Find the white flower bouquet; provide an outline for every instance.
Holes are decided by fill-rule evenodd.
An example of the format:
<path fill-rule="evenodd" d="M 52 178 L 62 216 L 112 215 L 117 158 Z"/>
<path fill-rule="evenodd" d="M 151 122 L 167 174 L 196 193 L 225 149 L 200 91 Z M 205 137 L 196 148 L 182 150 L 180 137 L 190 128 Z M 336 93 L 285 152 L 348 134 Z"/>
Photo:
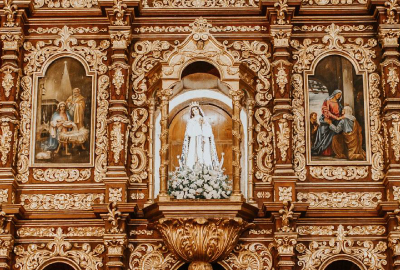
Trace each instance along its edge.
<path fill-rule="evenodd" d="M 231 189 L 232 183 L 228 180 L 228 176 L 224 174 L 222 169 L 213 169 L 204 165 L 199 164 L 195 164 L 193 169 L 186 166 L 178 167 L 174 172 L 169 172 L 168 193 L 178 199 L 221 199 L 228 198 L 231 194 L 232 190 Z"/>

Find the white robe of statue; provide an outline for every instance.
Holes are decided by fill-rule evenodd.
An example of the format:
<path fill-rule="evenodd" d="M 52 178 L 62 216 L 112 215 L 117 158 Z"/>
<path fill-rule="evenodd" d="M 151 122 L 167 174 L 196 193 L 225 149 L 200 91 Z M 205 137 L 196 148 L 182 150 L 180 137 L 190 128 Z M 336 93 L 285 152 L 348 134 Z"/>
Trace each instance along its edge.
<path fill-rule="evenodd" d="M 187 124 L 185 134 L 182 150 L 182 153 L 180 163 L 191 168 L 197 163 L 216 169 L 220 168 L 220 164 L 218 158 L 213 134 L 211 125 L 208 122 L 203 111 L 197 103 L 192 103 L 190 107 L 190 118 Z"/>

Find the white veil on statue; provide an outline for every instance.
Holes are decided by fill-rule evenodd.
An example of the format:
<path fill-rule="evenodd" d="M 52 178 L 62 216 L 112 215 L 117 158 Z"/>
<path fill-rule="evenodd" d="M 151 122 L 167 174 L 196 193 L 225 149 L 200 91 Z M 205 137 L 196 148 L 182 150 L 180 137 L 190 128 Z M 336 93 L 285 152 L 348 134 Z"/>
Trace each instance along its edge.
<path fill-rule="evenodd" d="M 185 135 L 180 158 L 180 166 L 185 166 L 192 168 L 196 163 L 219 170 L 221 166 L 219 162 L 215 143 L 211 125 L 210 125 L 205 116 L 204 112 L 200 107 L 198 102 L 192 102 L 189 109 L 190 117 L 186 127 Z"/>

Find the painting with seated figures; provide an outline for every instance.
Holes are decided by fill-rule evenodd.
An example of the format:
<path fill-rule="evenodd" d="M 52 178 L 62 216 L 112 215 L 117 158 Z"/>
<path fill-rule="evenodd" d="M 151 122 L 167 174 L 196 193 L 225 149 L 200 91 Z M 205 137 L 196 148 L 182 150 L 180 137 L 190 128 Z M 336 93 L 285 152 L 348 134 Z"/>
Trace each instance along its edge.
<path fill-rule="evenodd" d="M 356 73 L 354 66 L 350 61 L 341 56 L 328 56 L 323 59 L 317 64 L 314 74 L 308 76 L 308 114 L 309 119 L 308 124 L 308 138 L 310 142 L 308 148 L 311 158 L 311 162 L 318 161 L 319 163 L 336 161 L 343 162 L 355 161 L 359 162 L 368 160 L 368 135 L 367 130 L 368 124 L 366 120 L 366 105 L 367 103 L 365 98 L 363 76 Z"/>
<path fill-rule="evenodd" d="M 52 62 L 48 68 L 44 76 L 38 78 L 36 113 L 36 117 L 34 133 L 35 138 L 34 142 L 34 163 L 47 165 L 55 164 L 59 165 L 70 163 L 86 164 L 91 163 L 90 153 L 92 146 L 92 129 L 93 125 L 92 118 L 92 80 L 91 76 L 87 76 L 84 66 L 76 59 L 69 57 L 63 57 Z"/>

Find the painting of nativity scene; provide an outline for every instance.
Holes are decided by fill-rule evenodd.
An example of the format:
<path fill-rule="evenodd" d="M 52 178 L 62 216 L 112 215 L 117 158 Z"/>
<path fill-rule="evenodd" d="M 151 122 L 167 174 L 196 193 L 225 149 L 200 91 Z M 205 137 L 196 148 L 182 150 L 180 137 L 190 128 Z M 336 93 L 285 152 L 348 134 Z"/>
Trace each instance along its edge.
<path fill-rule="evenodd" d="M 90 143 L 92 104 L 92 78 L 86 75 L 85 68 L 79 61 L 69 57 L 64 57 L 53 62 L 46 71 L 46 75 L 38 80 L 38 99 L 36 115 L 35 146 L 35 163 L 90 163 Z"/>

